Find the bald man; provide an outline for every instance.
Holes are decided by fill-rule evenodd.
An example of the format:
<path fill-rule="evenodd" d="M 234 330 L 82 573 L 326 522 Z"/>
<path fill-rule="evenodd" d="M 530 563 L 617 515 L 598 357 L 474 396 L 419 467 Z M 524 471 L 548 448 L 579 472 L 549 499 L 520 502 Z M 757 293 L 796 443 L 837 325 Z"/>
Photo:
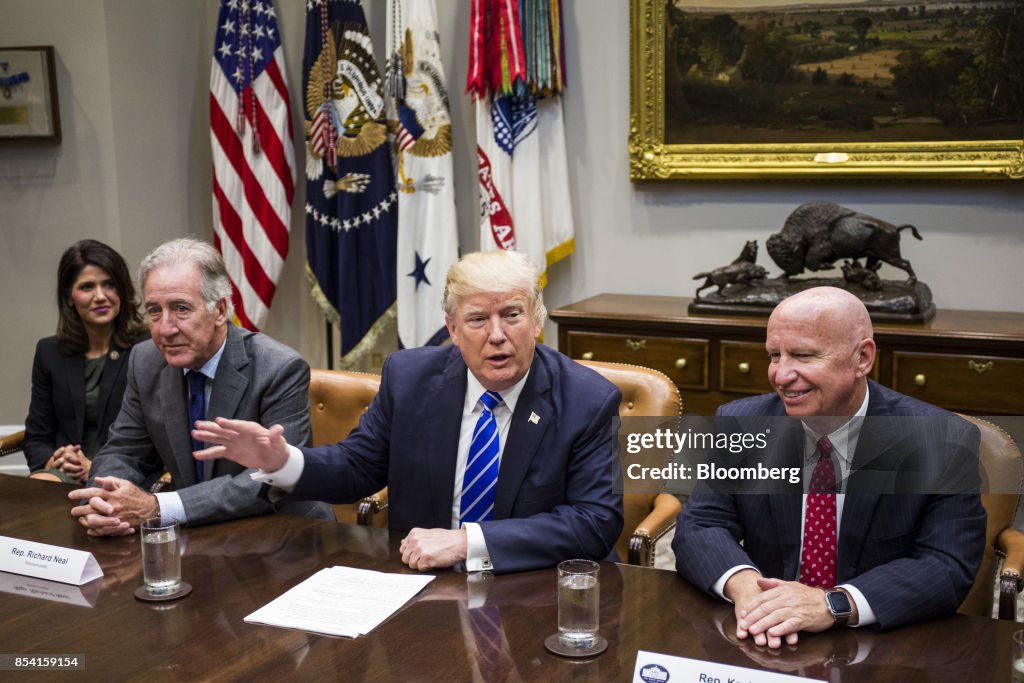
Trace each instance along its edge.
<path fill-rule="evenodd" d="M 761 422 L 779 427 L 772 433 L 774 448 L 758 455 L 802 469 L 803 481 L 792 490 L 767 493 L 721 492 L 705 488 L 691 496 L 679 518 L 673 545 L 679 573 L 703 590 L 735 603 L 738 637 L 772 648 L 797 642 L 798 634 L 848 626 L 887 628 L 955 611 L 972 585 L 983 553 L 986 517 L 977 489 L 978 432 L 972 425 L 946 411 L 888 389 L 868 379 L 876 354 L 870 317 L 861 300 L 844 290 L 822 286 L 791 296 L 776 306 L 767 325 L 768 378 L 774 392 L 725 404 L 716 412 L 717 423 L 730 422 L 748 427 L 760 417 L 791 416 L 801 420 Z M 951 491 L 930 486 L 906 493 L 905 479 L 926 470 L 960 472 L 962 486 Z M 875 416 L 907 417 L 899 420 L 871 420 Z"/>

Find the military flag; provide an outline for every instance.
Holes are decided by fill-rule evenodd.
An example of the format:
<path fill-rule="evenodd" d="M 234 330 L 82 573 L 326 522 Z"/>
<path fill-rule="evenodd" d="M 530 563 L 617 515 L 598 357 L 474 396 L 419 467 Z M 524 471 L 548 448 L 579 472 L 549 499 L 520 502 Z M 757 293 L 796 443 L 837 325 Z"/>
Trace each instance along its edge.
<path fill-rule="evenodd" d="M 223 256 L 231 282 L 233 303 L 239 324 L 254 331 L 264 326 L 288 250 L 295 167 L 290 106 L 284 58 L 272 0 L 221 0 L 210 79 L 210 119 L 213 166 L 213 212 L 214 244 Z"/>
<path fill-rule="evenodd" d="M 389 127 L 392 131 L 397 171 L 398 204 L 398 240 L 397 287 L 399 341 L 404 348 L 441 343 L 447 336 L 442 307 L 443 291 L 447 269 L 458 259 L 458 240 L 453 181 L 452 133 L 447 84 L 441 59 L 435 0 L 388 0 L 387 79 Z"/>
<path fill-rule="evenodd" d="M 396 278 L 397 198 L 387 130 L 382 73 L 375 61 L 362 7 L 358 0 L 307 0 L 303 87 L 305 106 L 307 200 L 306 204 L 307 270 L 314 296 L 328 320 L 341 326 L 341 367 L 353 367 L 373 345 L 389 318 L 395 316 Z"/>
<path fill-rule="evenodd" d="M 547 283 L 547 267 L 572 253 L 575 247 L 561 98 L 564 82 L 564 53 L 560 0 L 472 0 L 467 90 L 476 100 L 478 175 L 481 205 L 480 250 L 510 249 L 522 252 L 542 271 L 541 286 Z"/>

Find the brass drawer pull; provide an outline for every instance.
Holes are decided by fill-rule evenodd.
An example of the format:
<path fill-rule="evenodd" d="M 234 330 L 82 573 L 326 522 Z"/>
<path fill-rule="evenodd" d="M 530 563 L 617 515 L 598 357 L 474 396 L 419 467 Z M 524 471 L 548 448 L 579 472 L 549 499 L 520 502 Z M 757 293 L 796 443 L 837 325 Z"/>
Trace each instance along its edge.
<path fill-rule="evenodd" d="M 739 372 L 745 374 L 750 372 L 750 366 L 748 362 L 742 362 L 738 364 L 738 368 Z"/>
<path fill-rule="evenodd" d="M 682 369 L 686 368 L 687 364 L 687 358 L 678 358 L 674 364 L 677 369 Z"/>
<path fill-rule="evenodd" d="M 917 386 L 921 387 L 925 386 L 926 382 L 926 374 L 918 374 L 914 376 L 914 381 Z"/>
<path fill-rule="evenodd" d="M 593 360 L 594 358 L 594 353 L 590 351 L 581 354 L 581 358 L 584 360 Z"/>
<path fill-rule="evenodd" d="M 968 368 L 980 374 L 993 370 L 993 361 L 988 361 L 983 363 L 972 360 L 968 360 Z"/>
<path fill-rule="evenodd" d="M 625 342 L 626 346 L 635 352 L 645 348 L 646 344 L 646 339 L 635 340 L 626 338 Z"/>

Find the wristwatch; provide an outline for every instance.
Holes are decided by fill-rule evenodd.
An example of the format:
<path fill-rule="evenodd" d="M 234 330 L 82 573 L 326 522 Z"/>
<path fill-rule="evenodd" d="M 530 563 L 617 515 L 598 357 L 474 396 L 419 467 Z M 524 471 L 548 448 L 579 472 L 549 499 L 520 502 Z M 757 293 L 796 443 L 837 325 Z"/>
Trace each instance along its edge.
<path fill-rule="evenodd" d="M 825 591 L 825 597 L 828 608 L 837 626 L 845 626 L 848 622 L 852 614 L 852 607 L 850 599 L 847 593 L 841 589 L 833 589 Z"/>

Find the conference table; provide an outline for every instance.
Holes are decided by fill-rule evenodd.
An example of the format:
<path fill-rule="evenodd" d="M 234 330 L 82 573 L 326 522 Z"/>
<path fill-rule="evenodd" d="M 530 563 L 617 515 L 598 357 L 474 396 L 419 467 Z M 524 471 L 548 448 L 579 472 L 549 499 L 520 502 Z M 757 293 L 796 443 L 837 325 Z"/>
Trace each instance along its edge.
<path fill-rule="evenodd" d="M 86 680 L 199 680 L 480 681 L 631 681 L 639 650 L 834 681 L 983 681 L 1009 679 L 1014 623 L 957 615 L 883 633 L 868 629 L 847 629 L 802 635 L 798 644 L 776 653 L 734 641 L 731 607 L 696 590 L 673 572 L 604 562 L 601 567 L 601 634 L 609 641 L 607 652 L 589 659 L 568 659 L 547 652 L 542 641 L 557 630 L 555 569 L 481 577 L 444 569 L 407 605 L 365 637 L 346 639 L 243 622 L 244 617 L 321 569 L 338 565 L 398 573 L 413 573 L 401 563 L 398 542 L 384 530 L 276 514 L 186 529 L 181 575 L 194 587 L 191 595 L 169 602 L 141 602 L 133 594 L 142 583 L 139 537 L 90 538 L 70 515 L 67 486 L 0 474 L 0 535 L 90 551 L 106 575 L 79 588 L 0 572 L 0 654 L 80 655 L 86 671 L 0 673 L 4 680 L 37 677 Z M 486 627 L 477 617 L 480 604 L 487 610 Z"/>

